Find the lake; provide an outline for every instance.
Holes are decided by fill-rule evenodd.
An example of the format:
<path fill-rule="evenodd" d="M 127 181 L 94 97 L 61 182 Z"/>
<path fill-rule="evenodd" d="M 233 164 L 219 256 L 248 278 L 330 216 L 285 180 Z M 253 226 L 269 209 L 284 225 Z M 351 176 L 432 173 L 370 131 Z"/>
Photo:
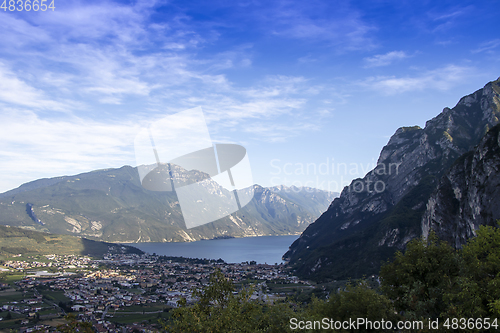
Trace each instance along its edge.
<path fill-rule="evenodd" d="M 238 238 L 207 240 L 192 242 L 149 243 L 141 243 L 129 244 L 151 254 L 171 256 L 179 256 L 191 258 L 222 259 L 228 263 L 238 263 L 255 260 L 258 263 L 264 263 L 273 264 L 282 262 L 282 255 L 287 251 L 289 247 L 299 236 L 296 235 L 292 236 L 269 236 Z"/>

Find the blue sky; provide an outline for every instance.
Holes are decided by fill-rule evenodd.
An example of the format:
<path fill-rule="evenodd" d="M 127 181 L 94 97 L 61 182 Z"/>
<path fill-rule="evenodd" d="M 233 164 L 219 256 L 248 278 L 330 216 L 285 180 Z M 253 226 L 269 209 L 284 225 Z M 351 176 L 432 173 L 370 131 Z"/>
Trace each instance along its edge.
<path fill-rule="evenodd" d="M 30 180 L 135 164 L 133 141 L 140 127 L 170 114 L 202 106 L 212 141 L 238 143 L 247 148 L 255 183 L 267 186 L 282 184 L 305 185 L 338 191 L 356 177 L 362 177 L 376 162 L 379 152 L 399 126 L 425 125 L 425 121 L 437 115 L 445 107 L 453 107 L 459 98 L 476 90 L 500 76 L 499 1 L 156 1 L 55 1 L 55 11 L 36 12 L 0 11 L 0 173 L 0 192 L 6 191 Z"/>

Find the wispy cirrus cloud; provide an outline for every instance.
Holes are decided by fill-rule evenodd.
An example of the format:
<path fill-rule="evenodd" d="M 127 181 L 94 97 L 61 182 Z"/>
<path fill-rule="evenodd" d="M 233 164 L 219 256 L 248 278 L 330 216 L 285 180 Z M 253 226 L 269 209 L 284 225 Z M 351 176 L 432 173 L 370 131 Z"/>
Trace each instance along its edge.
<path fill-rule="evenodd" d="M 326 42 L 328 46 L 333 46 L 340 52 L 356 50 L 366 50 L 374 48 L 375 42 L 373 38 L 368 35 L 376 28 L 365 22 L 361 17 L 360 13 L 346 2 L 340 1 L 333 4 L 314 2 L 302 2 L 280 1 L 275 9 L 272 16 L 267 17 L 274 22 L 270 24 L 272 33 L 279 36 L 297 39 Z"/>
<path fill-rule="evenodd" d="M 280 116 L 293 114 L 298 117 L 302 114 L 306 114 L 303 108 L 308 99 L 317 93 L 311 90 L 311 86 L 304 77 L 287 76 L 277 75 L 275 76 L 267 76 L 261 82 L 250 87 L 242 88 L 231 87 L 228 91 L 221 91 L 217 93 L 207 91 L 200 98 L 196 99 L 192 105 L 186 103 L 186 107 L 195 106 L 196 103 L 203 106 L 203 109 L 207 116 L 207 121 L 218 128 L 232 128 L 237 131 L 241 124 L 264 119 L 270 120 Z"/>
<path fill-rule="evenodd" d="M 5 175 L 0 182 L 0 191 L 6 190 L 32 179 L 80 172 L 135 163 L 132 150 L 133 140 L 139 124 L 145 125 L 167 114 L 185 110 L 195 106 L 203 106 L 211 131 L 222 138 L 228 133 L 247 133 L 255 129 L 253 139 L 258 140 L 270 137 L 286 139 L 296 135 L 288 126 L 256 126 L 261 122 L 283 116 L 299 118 L 307 112 L 303 108 L 309 98 L 316 93 L 303 76 L 270 75 L 251 86 L 237 85 L 229 79 L 225 71 L 235 68 L 246 68 L 252 66 L 252 44 L 247 44 L 200 57 L 197 53 L 206 39 L 180 14 L 162 23 L 151 23 L 149 8 L 123 7 L 106 2 L 77 8 L 65 7 L 52 16 L 34 16 L 24 19 L 10 16 L 0 23 L 12 45 L 1 44 L 0 90 L 0 155 L 1 159 L 0 172 Z M 314 122 L 304 118 L 303 127 L 312 126 Z M 66 112 L 56 115 L 48 111 L 60 110 Z"/>
<path fill-rule="evenodd" d="M 429 89 L 449 90 L 454 86 L 462 81 L 473 72 L 473 68 L 469 67 L 454 65 L 449 65 L 444 67 L 433 70 L 428 70 L 419 75 L 402 77 L 388 76 L 382 76 L 370 77 L 359 84 L 369 89 L 375 90 L 387 95 L 391 95 L 411 91 L 419 91 Z"/>
<path fill-rule="evenodd" d="M 285 0 L 268 2 L 259 2 L 253 1 L 244 3 L 232 2 L 218 2 L 217 4 L 226 10 L 230 10 L 232 14 L 228 19 L 218 23 L 219 25 L 239 30 L 246 27 L 266 38 L 272 37 L 280 40 L 293 39 L 306 43 L 317 44 L 321 42 L 323 46 L 331 49 L 338 53 L 360 50 L 372 49 L 376 43 L 371 33 L 376 30 L 375 26 L 366 22 L 363 18 L 361 12 L 348 1 L 342 1 L 328 2 L 315 0 L 304 2 Z M 202 9 L 206 8 L 206 4 L 202 4 Z M 211 8 L 206 11 L 214 10 Z"/>
<path fill-rule="evenodd" d="M 491 52 L 495 49 L 500 47 L 500 39 L 495 39 L 480 44 L 477 49 L 472 50 L 472 53 Z"/>
<path fill-rule="evenodd" d="M 189 16 L 180 12 L 161 21 L 150 21 L 157 2 L 138 2 L 130 6 L 106 1 L 101 3 L 93 2 L 83 5 L 79 2 L 70 2 L 52 15 L 34 15 L 24 19 L 4 15 L 3 31 L 13 44 L 0 46 L 0 52 L 9 56 L 6 65 L 10 73 L 35 91 L 37 87 L 48 86 L 57 93 L 50 96 L 54 103 L 64 99 L 79 99 L 88 105 L 99 104 L 124 105 L 125 100 L 132 98 L 141 99 L 146 103 L 158 104 L 160 100 L 184 96 L 190 91 L 190 100 L 200 100 L 198 91 L 244 96 L 255 90 L 261 98 L 294 93 L 300 95 L 304 90 L 285 91 L 282 84 L 276 82 L 257 89 L 236 88 L 222 71 L 239 67 L 245 68 L 252 65 L 252 45 L 248 44 L 200 58 L 195 55 L 202 45 L 217 38 L 217 33 L 209 30 L 216 23 L 204 23 L 209 29 L 200 29 L 200 23 L 194 24 Z M 328 16 L 315 20 L 310 16 L 319 11 L 312 5 L 282 1 L 265 9 L 275 18 L 267 20 L 266 28 L 278 35 L 288 38 L 327 40 L 338 47 L 348 49 L 364 48 L 372 44 L 366 34 L 370 27 L 361 20 L 359 14 L 345 3 L 337 5 L 333 11 L 336 20 Z M 260 20 L 262 6 L 250 6 L 256 20 Z M 223 22 L 217 24 L 231 26 L 232 22 Z M 24 77 L 22 73 L 28 71 L 31 75 Z M 285 100 L 282 105 L 288 104 Z"/>
<path fill-rule="evenodd" d="M 102 119 L 97 120 L 74 115 L 47 118 L 28 108 L 14 107 L 0 104 L 0 123 L 3 129 L 0 133 L 0 172 L 10 177 L 2 177 L 0 181 L 0 189 L 7 190 L 31 179 L 61 175 L 70 170 L 72 174 L 105 167 L 114 167 L 126 164 L 134 165 L 135 161 L 132 149 L 134 138 L 141 126 L 147 126 L 165 115 L 161 112 L 120 118 L 116 120 Z M 283 142 L 306 131 L 313 131 L 321 126 L 320 122 L 308 119 L 307 114 L 300 112 L 307 100 L 296 96 L 306 86 L 304 77 L 295 77 L 273 76 L 265 79 L 259 85 L 246 89 L 234 90 L 232 94 L 218 93 L 202 93 L 199 98 L 190 97 L 188 92 L 177 107 L 179 112 L 192 106 L 202 105 L 209 127 L 216 141 L 233 141 L 234 137 L 226 135 L 235 132 L 252 133 L 251 140 L 270 142 Z M 279 121 L 271 125 L 265 121 L 278 117 L 295 118 L 286 123 Z"/>
<path fill-rule="evenodd" d="M 365 58 L 363 60 L 365 64 L 364 66 L 365 68 L 376 67 L 388 66 L 389 65 L 396 61 L 410 57 L 409 56 L 406 52 L 402 51 L 392 51 L 385 54 L 380 54 Z"/>
<path fill-rule="evenodd" d="M 458 6 L 445 10 L 432 10 L 427 13 L 427 20 L 428 18 L 427 26 L 432 33 L 448 31 L 455 26 L 456 26 L 459 19 L 469 15 L 474 10 L 474 6 Z"/>
<path fill-rule="evenodd" d="M 171 86 L 174 81 L 179 85 L 197 76 L 192 74 L 195 61 L 186 51 L 196 46 L 202 39 L 198 34 L 188 28 L 182 20 L 172 17 L 168 24 L 158 24 L 150 22 L 151 8 L 140 1 L 131 7 L 110 2 L 82 4 L 70 2 L 51 15 L 35 15 L 21 19 L 0 12 L 2 19 L 0 25 L 6 36 L 8 42 L 0 44 L 0 53 L 8 59 L 7 64 L 12 72 L 21 77 L 23 72 L 29 71 L 31 75 L 24 81 L 35 87 L 44 83 L 42 79 L 49 79 L 49 83 L 60 92 L 76 92 L 86 94 L 86 100 L 116 104 L 122 103 L 124 97 L 129 95 L 148 96 L 153 89 L 163 86 Z"/>
<path fill-rule="evenodd" d="M 20 78 L 2 63 L 0 61 L 0 102 L 1 102 L 39 109 L 45 110 L 49 109 L 53 111 L 63 111 L 69 105 L 65 105 L 65 103 L 51 100 L 44 91 L 35 88 L 28 84 Z"/>
<path fill-rule="evenodd" d="M 490 33 L 482 36 L 486 42 L 470 54 L 470 46 L 461 48 L 461 33 L 469 40 L 466 22 L 471 16 L 468 7 L 459 4 L 403 3 L 394 6 L 381 2 L 359 4 L 346 0 L 335 1 L 315 0 L 304 2 L 287 0 L 234 2 L 222 0 L 164 1 L 133 0 L 128 2 L 67 0 L 52 13 L 0 13 L 2 40 L 0 47 L 0 134 L 1 171 L 17 183 L 51 175 L 58 175 L 134 163 L 131 140 L 137 124 L 148 124 L 166 115 L 199 106 L 203 108 L 213 140 L 251 143 L 265 150 L 274 148 L 262 143 L 290 141 L 306 132 L 329 129 L 343 126 L 331 120 L 340 113 L 348 115 L 361 86 L 384 95 L 450 89 L 467 80 L 474 70 L 491 71 L 489 64 L 480 64 L 498 45 L 497 37 Z M 405 63 L 416 46 L 424 56 L 412 59 L 415 68 L 406 71 L 390 64 Z M 312 136 L 304 135 L 303 139 L 319 154 L 325 153 Z M 367 75 L 360 65 L 383 75 L 362 79 Z M 454 42 L 445 47 L 436 45 L 435 39 Z M 381 45 L 389 49 L 372 51 Z"/>

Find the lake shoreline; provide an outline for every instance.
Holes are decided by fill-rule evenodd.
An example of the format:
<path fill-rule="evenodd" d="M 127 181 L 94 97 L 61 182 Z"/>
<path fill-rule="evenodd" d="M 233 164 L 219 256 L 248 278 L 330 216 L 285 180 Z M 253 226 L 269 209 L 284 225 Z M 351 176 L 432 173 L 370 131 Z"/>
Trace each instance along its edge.
<path fill-rule="evenodd" d="M 128 242 L 124 241 L 113 243 L 115 242 L 110 242 L 114 244 L 126 245 L 135 244 L 158 243 L 191 243 L 201 241 L 219 240 L 222 239 L 236 239 L 249 238 L 266 237 L 270 237 L 293 236 L 299 236 L 303 233 L 301 232 L 296 232 L 298 233 L 293 233 L 274 235 L 267 235 L 245 236 L 218 236 L 214 238 L 207 238 L 196 240 L 179 241 L 165 242 L 152 242 L 148 241 L 140 242 L 132 241 Z"/>
<path fill-rule="evenodd" d="M 159 242 L 135 243 L 133 246 L 147 253 L 153 254 L 196 259 L 221 259 L 228 263 L 237 263 L 255 261 L 262 264 L 267 263 L 273 264 L 286 262 L 281 258 L 288 250 L 289 247 L 300 235 L 284 235 L 282 236 L 262 236 L 231 238 L 203 240 L 191 242 Z"/>

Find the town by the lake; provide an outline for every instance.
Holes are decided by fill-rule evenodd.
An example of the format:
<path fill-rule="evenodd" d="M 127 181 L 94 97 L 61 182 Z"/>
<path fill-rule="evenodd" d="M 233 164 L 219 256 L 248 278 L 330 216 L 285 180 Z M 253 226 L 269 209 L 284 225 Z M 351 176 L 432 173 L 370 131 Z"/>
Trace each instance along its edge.
<path fill-rule="evenodd" d="M 179 306 L 179 302 L 184 299 L 188 304 L 196 302 L 193 291 L 208 285 L 210 275 L 217 269 L 234 282 L 236 292 L 251 285 L 253 289 L 252 298 L 271 303 L 303 290 L 313 288 L 308 282 L 300 280 L 285 269 L 284 265 L 257 264 L 256 262 L 226 263 L 222 260 L 194 259 L 179 257 L 170 257 L 146 254 L 110 254 L 101 259 L 94 259 L 84 256 L 50 254 L 52 255 L 22 256 L 14 257 L 0 263 L 0 275 L 4 283 L 0 283 L 0 332 L 9 332 L 13 330 L 21 332 L 47 332 L 56 331 L 57 327 L 66 323 L 68 313 L 74 315 L 75 320 L 91 323 L 95 332 L 156 332 L 160 329 L 159 322 L 168 319 L 170 310 Z"/>

